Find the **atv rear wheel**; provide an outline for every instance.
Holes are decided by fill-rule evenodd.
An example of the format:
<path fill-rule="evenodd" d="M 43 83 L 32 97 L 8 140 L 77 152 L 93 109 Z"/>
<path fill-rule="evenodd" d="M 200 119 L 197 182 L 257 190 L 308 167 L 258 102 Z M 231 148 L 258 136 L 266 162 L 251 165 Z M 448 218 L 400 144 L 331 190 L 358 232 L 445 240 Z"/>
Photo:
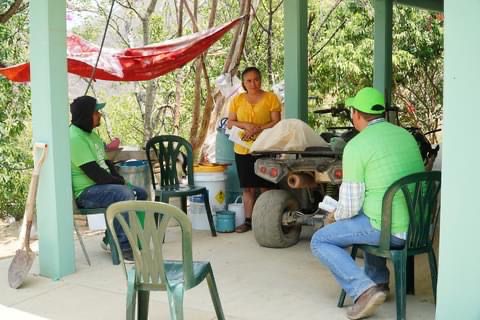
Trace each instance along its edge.
<path fill-rule="evenodd" d="M 284 190 L 270 190 L 261 194 L 255 203 L 252 220 L 253 230 L 255 238 L 259 245 L 272 248 L 285 248 L 296 244 L 299 240 L 301 229 L 301 225 L 295 224 L 288 226 L 282 226 L 282 217 L 289 212 L 297 210 L 299 207 L 298 201 L 288 192 Z"/>

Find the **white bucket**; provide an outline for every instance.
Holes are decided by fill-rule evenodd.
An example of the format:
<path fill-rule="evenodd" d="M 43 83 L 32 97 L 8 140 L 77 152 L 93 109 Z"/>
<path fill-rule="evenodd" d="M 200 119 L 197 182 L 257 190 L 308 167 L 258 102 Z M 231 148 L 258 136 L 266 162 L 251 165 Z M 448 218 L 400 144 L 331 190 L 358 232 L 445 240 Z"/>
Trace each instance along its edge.
<path fill-rule="evenodd" d="M 238 196 L 232 204 L 231 202 L 228 206 L 228 211 L 236 212 L 235 213 L 235 226 L 237 227 L 240 225 L 244 224 L 245 220 L 245 215 L 243 201 L 242 196 Z M 243 202 L 238 202 L 240 200 Z"/>
<path fill-rule="evenodd" d="M 212 211 L 218 211 L 226 209 L 226 194 L 225 194 L 227 175 L 222 172 L 199 172 L 194 174 L 195 185 L 200 186 L 206 187 L 209 192 L 209 200 Z"/>
<path fill-rule="evenodd" d="M 199 196 L 193 196 L 189 198 L 190 201 L 188 211 L 188 215 L 192 224 L 192 229 L 197 230 L 210 230 L 210 227 L 204 204 L 203 198 L 200 194 Z M 215 212 L 212 212 L 213 218 L 214 223 L 215 221 Z"/>
<path fill-rule="evenodd" d="M 95 214 L 87 215 L 87 219 L 89 228 L 89 230 L 93 231 L 98 230 L 106 230 L 105 217 L 103 213 L 98 213 L 100 214 Z"/>

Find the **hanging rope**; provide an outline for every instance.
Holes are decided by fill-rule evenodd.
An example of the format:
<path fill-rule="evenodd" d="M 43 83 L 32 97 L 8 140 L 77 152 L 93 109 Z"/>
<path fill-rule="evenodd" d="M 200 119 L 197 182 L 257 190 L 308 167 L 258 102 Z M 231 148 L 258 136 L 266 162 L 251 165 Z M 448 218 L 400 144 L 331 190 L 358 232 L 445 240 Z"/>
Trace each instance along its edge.
<path fill-rule="evenodd" d="M 112 1 L 108 17 L 107 16 L 107 21 L 105 26 L 103 35 L 98 54 L 95 64 L 86 89 L 84 95 L 88 95 L 87 94 L 90 88 L 96 72 L 99 60 L 101 55 L 105 40 L 108 29 L 112 14 L 114 5 L 116 0 L 112 0 Z"/>

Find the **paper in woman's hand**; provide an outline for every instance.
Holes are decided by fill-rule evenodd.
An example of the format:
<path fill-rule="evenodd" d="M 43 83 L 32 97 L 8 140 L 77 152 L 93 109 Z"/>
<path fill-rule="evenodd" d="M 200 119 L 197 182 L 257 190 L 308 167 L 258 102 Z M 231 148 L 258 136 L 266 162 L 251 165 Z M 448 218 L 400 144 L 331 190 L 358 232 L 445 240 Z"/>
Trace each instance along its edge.
<path fill-rule="evenodd" d="M 245 134 L 245 130 L 242 129 L 235 126 L 233 126 L 228 132 L 229 136 L 229 140 L 230 140 L 239 145 L 248 149 L 250 149 L 251 145 L 253 144 L 254 140 L 243 140 L 243 138 Z"/>
<path fill-rule="evenodd" d="M 322 202 L 319 203 L 318 207 L 323 210 L 328 212 L 332 212 L 335 211 L 338 205 L 338 201 L 327 195 L 323 198 Z"/>

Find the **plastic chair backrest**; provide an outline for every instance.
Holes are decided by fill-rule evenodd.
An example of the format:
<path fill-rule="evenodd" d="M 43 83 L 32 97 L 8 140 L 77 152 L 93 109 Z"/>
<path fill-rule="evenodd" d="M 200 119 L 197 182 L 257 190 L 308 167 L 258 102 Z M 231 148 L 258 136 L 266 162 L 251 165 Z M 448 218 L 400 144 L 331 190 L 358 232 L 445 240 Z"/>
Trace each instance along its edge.
<path fill-rule="evenodd" d="M 194 185 L 193 170 L 193 152 L 191 144 L 182 137 L 173 135 L 162 135 L 151 138 L 146 145 L 146 152 L 147 158 L 150 164 L 150 169 L 153 186 L 155 190 L 158 183 L 160 187 L 175 185 L 179 185 L 179 181 L 177 169 L 177 160 L 179 159 L 181 151 L 185 153 L 187 164 L 186 171 L 188 183 L 190 185 Z M 160 168 L 160 181 L 156 181 L 153 167 L 153 163 L 158 161 Z M 151 159 L 152 155 L 152 150 L 157 159 Z"/>
<path fill-rule="evenodd" d="M 383 198 L 382 211 L 382 219 L 381 234 L 379 248 L 383 250 L 389 250 L 390 248 L 392 205 L 394 197 L 402 196 L 406 202 L 410 218 L 406 249 L 416 249 L 431 246 L 438 218 L 438 214 L 440 210 L 439 199 L 439 195 L 441 187 L 441 173 L 438 171 L 431 171 L 412 174 L 402 178 L 393 183 L 387 190 Z"/>
<path fill-rule="evenodd" d="M 176 220 L 181 227 L 182 235 L 182 264 L 185 287 L 191 287 L 193 281 L 192 244 L 192 229 L 191 224 L 186 214 L 176 207 L 165 203 L 145 201 L 123 201 L 112 204 L 107 210 L 107 221 L 114 237 L 115 243 L 118 250 L 120 250 L 119 244 L 115 230 L 113 226 L 114 220 L 118 221 L 125 233 L 132 248 L 137 274 L 137 283 L 152 289 L 164 290 L 168 285 L 164 266 L 163 247 L 165 235 L 170 219 Z M 137 212 L 145 212 L 145 219 L 143 226 L 138 217 Z M 124 262 L 123 264 L 126 277 L 127 271 Z M 128 223 L 123 215 L 128 214 Z"/>

